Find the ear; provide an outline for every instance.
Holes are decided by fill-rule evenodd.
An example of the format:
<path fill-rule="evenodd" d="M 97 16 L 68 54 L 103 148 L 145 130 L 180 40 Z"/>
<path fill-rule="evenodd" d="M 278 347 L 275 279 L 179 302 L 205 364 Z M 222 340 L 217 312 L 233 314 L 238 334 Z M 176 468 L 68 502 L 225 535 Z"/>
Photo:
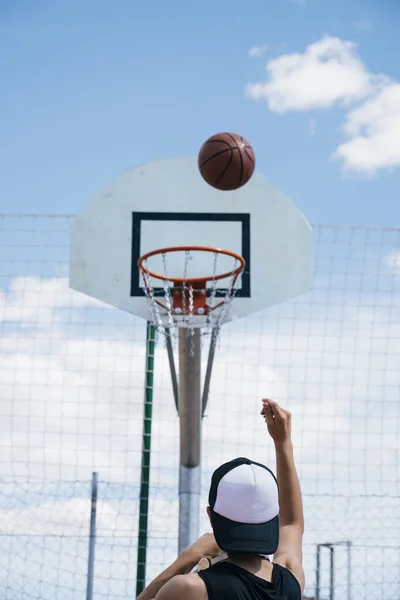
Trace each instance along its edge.
<path fill-rule="evenodd" d="M 208 506 L 206 510 L 207 514 L 209 518 L 211 524 L 211 508 Z"/>

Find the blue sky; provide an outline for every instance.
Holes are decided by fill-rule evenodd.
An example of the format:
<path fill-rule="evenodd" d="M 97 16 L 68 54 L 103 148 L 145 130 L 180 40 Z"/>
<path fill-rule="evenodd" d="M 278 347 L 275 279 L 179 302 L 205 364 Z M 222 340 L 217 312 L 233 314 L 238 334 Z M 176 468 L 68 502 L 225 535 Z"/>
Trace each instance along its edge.
<path fill-rule="evenodd" d="M 400 78 L 398 30 L 400 11 L 395 2 L 298 0 L 205 1 L 198 3 L 177 0 L 170 2 L 45 0 L 12 2 L 5 0 L 0 5 L 0 104 L 1 126 L 0 212 L 76 214 L 96 191 L 124 171 L 139 164 L 164 157 L 196 154 L 204 139 L 220 130 L 236 131 L 248 138 L 256 150 L 258 170 L 284 191 L 297 203 L 312 223 L 399 226 L 400 220 L 398 201 L 400 155 L 397 147 L 400 134 L 397 82 Z M 337 160 L 331 159 L 339 147 L 344 151 Z M 348 122 L 351 133 L 344 133 L 344 123 Z"/>

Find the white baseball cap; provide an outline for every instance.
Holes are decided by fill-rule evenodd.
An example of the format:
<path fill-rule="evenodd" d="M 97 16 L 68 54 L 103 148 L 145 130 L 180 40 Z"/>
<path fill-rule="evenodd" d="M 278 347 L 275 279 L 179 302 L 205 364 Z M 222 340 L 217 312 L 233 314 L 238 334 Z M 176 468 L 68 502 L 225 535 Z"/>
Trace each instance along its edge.
<path fill-rule="evenodd" d="M 279 542 L 279 494 L 277 479 L 270 469 L 266 466 L 241 457 L 233 460 L 220 466 L 213 474 L 209 494 L 210 516 L 214 534 L 218 545 L 223 551 L 232 553 L 272 555 L 276 552 Z"/>

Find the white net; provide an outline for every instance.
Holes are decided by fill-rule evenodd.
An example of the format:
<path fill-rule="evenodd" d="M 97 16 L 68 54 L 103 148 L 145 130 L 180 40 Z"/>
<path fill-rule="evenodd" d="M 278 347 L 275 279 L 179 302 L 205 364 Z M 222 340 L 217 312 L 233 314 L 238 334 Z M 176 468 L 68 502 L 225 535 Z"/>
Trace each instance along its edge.
<path fill-rule="evenodd" d="M 242 269 L 240 261 L 223 250 L 184 247 L 178 252 L 174 249 L 162 251 L 148 258 L 158 259 L 155 266 L 149 265 L 149 259 L 144 260 L 140 269 L 148 302 L 151 320 L 161 334 L 175 333 L 178 328 L 201 329 L 204 335 L 210 334 L 213 329 L 219 330 L 224 323 L 229 320 L 232 301 L 240 288 Z M 206 277 L 207 281 L 201 284 L 193 280 L 197 277 Z M 158 268 L 160 272 L 155 276 L 154 268 Z M 171 271 L 170 261 L 175 270 Z M 180 277 L 179 283 L 173 280 Z M 226 275 L 221 280 L 221 273 Z"/>

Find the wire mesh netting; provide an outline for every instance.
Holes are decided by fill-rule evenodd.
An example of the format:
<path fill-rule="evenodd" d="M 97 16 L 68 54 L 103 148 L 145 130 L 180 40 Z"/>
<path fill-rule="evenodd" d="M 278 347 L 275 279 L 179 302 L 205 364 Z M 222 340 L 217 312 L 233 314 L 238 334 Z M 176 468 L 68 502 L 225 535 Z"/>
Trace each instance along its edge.
<path fill-rule="evenodd" d="M 272 396 L 292 411 L 295 453 L 304 496 L 306 525 L 304 561 L 307 581 L 305 597 L 389 600 L 400 600 L 400 395 L 399 377 L 400 343 L 400 230 L 318 227 L 314 228 L 316 280 L 313 291 L 290 302 L 224 326 L 217 349 L 206 416 L 204 420 L 202 529 L 208 529 L 205 512 L 208 484 L 212 470 L 223 461 L 242 455 L 274 465 L 274 451 L 259 415 L 261 397 Z M 146 323 L 68 289 L 69 217 L 3 216 L 0 220 L 0 308 L 1 316 L 0 425 L 1 429 L 0 530 L 0 596 L 6 600 L 85 598 L 86 588 L 92 471 L 99 473 L 94 598 L 123 599 L 135 596 L 144 394 Z M 158 339 L 155 357 L 147 578 L 153 577 L 176 556 L 178 512 L 178 424 L 163 338 Z M 203 360 L 207 359 L 207 343 L 204 339 Z"/>

